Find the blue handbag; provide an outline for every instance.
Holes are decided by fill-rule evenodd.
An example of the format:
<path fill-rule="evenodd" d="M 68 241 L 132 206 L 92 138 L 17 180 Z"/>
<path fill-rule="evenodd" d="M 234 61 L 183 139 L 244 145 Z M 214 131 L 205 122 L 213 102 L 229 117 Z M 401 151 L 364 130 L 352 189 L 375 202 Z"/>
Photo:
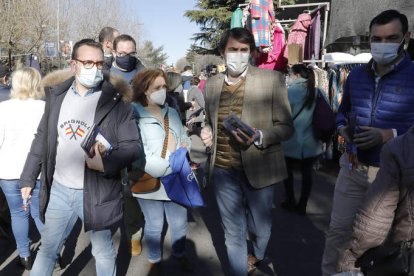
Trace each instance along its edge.
<path fill-rule="evenodd" d="M 200 207 L 205 206 L 195 175 L 190 166 L 186 156 L 187 154 L 187 148 L 181 147 L 174 152 L 169 158 L 170 166 L 172 170 L 172 173 L 166 176 L 160 178 L 162 184 L 163 184 L 167 194 L 170 199 L 175 202 L 182 205 L 189 207 Z"/>

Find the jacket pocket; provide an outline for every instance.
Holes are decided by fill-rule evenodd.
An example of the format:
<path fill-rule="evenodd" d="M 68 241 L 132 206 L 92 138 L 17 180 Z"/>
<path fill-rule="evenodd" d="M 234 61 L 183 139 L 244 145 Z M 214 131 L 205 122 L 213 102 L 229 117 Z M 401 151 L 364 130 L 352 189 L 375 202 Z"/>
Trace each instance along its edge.
<path fill-rule="evenodd" d="M 110 223 L 112 221 L 118 217 L 122 214 L 122 201 L 120 197 L 119 198 L 104 202 L 100 204 L 95 205 L 94 216 L 93 214 L 94 218 L 93 220 L 97 226 L 98 225 L 108 226 Z"/>

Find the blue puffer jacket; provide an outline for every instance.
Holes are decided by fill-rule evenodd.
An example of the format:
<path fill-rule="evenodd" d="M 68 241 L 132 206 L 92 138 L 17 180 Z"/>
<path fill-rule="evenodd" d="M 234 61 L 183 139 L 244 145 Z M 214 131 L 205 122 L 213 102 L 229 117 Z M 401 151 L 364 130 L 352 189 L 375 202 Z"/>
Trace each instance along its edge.
<path fill-rule="evenodd" d="M 414 65 L 410 60 L 409 56 L 406 52 L 404 59 L 390 72 L 379 79 L 377 88 L 375 81 L 375 75 L 372 69 L 372 61 L 365 66 L 358 67 L 351 71 L 348 77 L 345 87 L 342 102 L 339 108 L 336 120 L 338 127 L 346 125 L 347 114 L 351 111 L 357 115 L 356 126 L 368 126 L 385 129 L 396 129 L 398 135 L 404 134 L 414 123 Z M 377 146 L 366 150 L 358 150 L 358 157 L 359 161 L 369 165 L 379 166 L 379 156 L 382 145 Z"/>
<path fill-rule="evenodd" d="M 132 104 L 138 117 L 137 124 L 139 128 L 144 149 L 145 155 L 145 160 L 139 159 L 133 162 L 132 167 L 135 169 L 142 169 L 154 177 L 160 177 L 171 173 L 170 164 L 168 160 L 170 153 L 168 150 L 166 157 L 162 159 L 161 155 L 165 138 L 164 123 L 155 118 L 142 104 L 134 102 Z M 182 125 L 181 120 L 176 110 L 165 104 L 161 110 L 163 118 L 165 117 L 168 111 L 169 121 L 169 130 L 174 136 L 176 144 L 176 148 L 182 147 L 182 144 L 187 144 L 190 148 L 191 141 L 184 129 Z"/>

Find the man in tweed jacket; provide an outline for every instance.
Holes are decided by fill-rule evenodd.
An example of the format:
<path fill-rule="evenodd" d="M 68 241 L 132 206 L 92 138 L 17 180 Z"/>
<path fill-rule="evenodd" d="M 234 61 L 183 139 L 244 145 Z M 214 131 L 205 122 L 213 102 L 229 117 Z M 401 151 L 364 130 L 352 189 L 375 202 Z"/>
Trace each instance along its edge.
<path fill-rule="evenodd" d="M 244 275 L 254 270 L 259 261 L 263 259 L 271 231 L 271 211 L 275 184 L 281 181 L 287 177 L 284 158 L 280 142 L 289 139 L 293 132 L 293 127 L 290 108 L 283 76 L 278 72 L 259 69 L 247 64 L 255 45 L 254 38 L 248 30 L 241 28 L 234 28 L 225 33 L 222 38 L 219 46 L 221 54 L 226 61 L 227 71 L 223 74 L 219 74 L 209 79 L 205 85 L 207 126 L 202 129 L 201 137 L 206 147 L 211 147 L 212 151 L 210 162 L 210 175 L 213 179 L 216 198 L 224 227 L 227 252 L 230 262 L 229 275 Z M 243 121 L 255 129 L 256 133 L 253 139 L 243 142 L 239 134 L 226 131 L 223 127 L 223 121 L 231 113 L 236 114 Z M 247 235 L 247 228 L 253 235 L 253 252 L 248 256 L 246 239 Z"/>

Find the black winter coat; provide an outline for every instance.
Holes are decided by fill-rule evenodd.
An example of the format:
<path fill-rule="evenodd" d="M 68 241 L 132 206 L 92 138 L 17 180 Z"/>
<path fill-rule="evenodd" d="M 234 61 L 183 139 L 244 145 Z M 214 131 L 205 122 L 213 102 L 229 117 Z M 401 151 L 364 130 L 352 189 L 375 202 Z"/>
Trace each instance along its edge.
<path fill-rule="evenodd" d="M 121 170 L 138 158 L 143 152 L 138 130 L 133 114 L 133 108 L 127 100 L 131 93 L 129 86 L 122 80 L 111 76 L 109 81 L 105 80 L 102 85 L 102 93 L 96 109 L 94 123 L 99 125 L 103 134 L 113 146 L 113 151 L 107 156 L 103 157 L 104 173 L 89 169 L 85 162 L 84 195 L 83 209 L 85 231 L 106 229 L 117 222 L 122 218 L 122 197 Z M 45 91 L 46 99 L 45 112 L 40 123 L 25 164 L 21 177 L 21 187 L 33 187 L 40 172 L 42 185 L 39 196 L 40 206 L 40 215 L 43 222 L 45 221 L 45 214 L 49 199 L 55 168 L 57 149 L 57 124 L 61 106 L 66 93 L 75 79 L 68 70 L 55 72 L 45 78 Z"/>

